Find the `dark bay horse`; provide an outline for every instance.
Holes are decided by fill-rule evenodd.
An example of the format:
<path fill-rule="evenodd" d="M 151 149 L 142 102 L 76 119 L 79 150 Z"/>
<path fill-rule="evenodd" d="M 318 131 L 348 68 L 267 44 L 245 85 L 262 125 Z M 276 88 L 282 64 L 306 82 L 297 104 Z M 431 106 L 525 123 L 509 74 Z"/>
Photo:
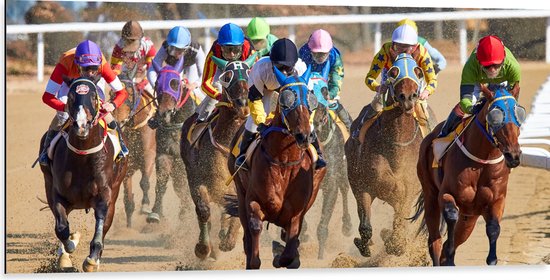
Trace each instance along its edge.
<path fill-rule="evenodd" d="M 186 137 L 190 132 L 191 128 L 195 126 L 196 114 L 187 119 L 182 128 L 182 134 L 180 151 L 187 170 L 187 177 L 191 195 L 194 203 L 200 231 L 198 241 L 195 246 L 195 255 L 200 259 L 205 259 L 210 256 L 217 257 L 213 250 L 210 236 L 211 220 L 211 203 L 222 206 L 224 202 L 223 196 L 227 193 L 234 193 L 232 186 L 228 187 L 225 182 L 230 175 L 226 167 L 229 150 L 229 145 L 238 128 L 243 124 L 249 114 L 248 101 L 248 73 L 251 65 L 255 62 L 256 56 L 252 56 L 246 61 L 237 61 L 229 62 L 212 56 L 219 69 L 224 69 L 218 80 L 222 86 L 222 99 L 217 105 L 217 113 L 208 122 L 202 133 L 195 141 L 191 141 Z M 219 247 L 220 251 L 231 251 L 235 246 L 237 233 L 240 227 L 238 219 L 222 214 L 220 231 L 218 235 L 220 239 Z"/>
<path fill-rule="evenodd" d="M 174 66 L 168 65 L 162 67 L 153 61 L 152 65 L 158 74 L 155 90 L 157 95 L 158 109 L 154 117 L 147 123 L 156 130 L 156 141 L 157 145 L 156 154 L 156 162 L 155 166 L 156 172 L 155 201 L 152 209 L 146 219 L 147 223 L 159 223 L 163 215 L 163 198 L 166 192 L 169 179 L 172 178 L 172 183 L 174 191 L 181 201 L 188 201 L 189 194 L 186 187 L 186 173 L 184 164 L 180 156 L 179 143 L 181 136 L 181 129 L 186 119 L 194 113 L 195 106 L 189 97 L 190 95 L 189 90 L 185 87 L 180 75 L 183 68 L 183 56 Z M 180 207 L 179 217 L 181 218 L 184 213 L 185 205 L 182 203 Z"/>
<path fill-rule="evenodd" d="M 154 99 L 148 92 L 142 89 L 138 90 L 137 84 L 134 78 L 126 76 L 119 76 L 129 95 L 127 100 L 113 112 L 114 117 L 120 123 L 127 140 L 127 144 L 129 151 L 128 171 L 125 179 L 123 183 L 124 189 L 124 201 L 127 220 L 127 227 L 132 227 L 132 216 L 135 208 L 132 178 L 136 171 L 141 171 L 140 187 L 143 193 L 140 213 L 145 214 L 150 213 L 149 205 L 150 201 L 149 197 L 150 179 L 153 174 L 156 152 L 156 146 L 155 131 L 147 125 L 147 121 L 155 114 L 156 110 Z M 147 83 L 147 80 L 143 80 L 139 83 Z"/>
<path fill-rule="evenodd" d="M 79 241 L 79 233 L 70 233 L 68 217 L 72 210 L 93 208 L 96 222 L 94 236 L 90 244 L 90 253 L 83 263 L 83 270 L 88 273 L 98 270 L 104 246 L 104 238 L 111 226 L 120 185 L 127 171 L 127 158 L 114 160 L 116 154 L 112 139 L 107 136 L 106 125 L 100 110 L 101 103 L 96 85 L 90 80 L 83 78 L 79 78 L 72 81 L 66 81 L 70 86 L 66 107 L 69 115 L 69 121 L 67 129 L 60 132 L 61 136 L 53 150 L 52 163 L 48 166 L 41 166 L 45 181 L 45 188 L 48 204 L 55 218 L 55 230 L 57 238 L 62 242 L 59 252 L 58 266 L 62 269 L 72 268 L 72 263 L 68 255 L 74 252 Z"/>
<path fill-rule="evenodd" d="M 395 255 L 403 255 L 406 242 L 405 225 L 405 219 L 410 216 L 414 205 L 413 200 L 420 191 L 419 183 L 415 179 L 415 163 L 418 157 L 418 151 L 422 138 L 418 124 L 413 115 L 414 107 L 420 93 L 423 80 L 423 73 L 411 56 L 407 54 L 400 54 L 388 72 L 389 88 L 388 101 L 384 110 L 373 125 L 366 131 L 365 140 L 362 144 L 353 138 L 349 138 L 345 146 L 349 182 L 357 203 L 357 209 L 359 217 L 359 228 L 360 238 L 355 238 L 354 243 L 362 255 L 367 257 L 371 254 L 369 246 L 372 237 L 371 212 L 371 205 L 374 199 L 378 198 L 388 203 L 394 209 L 393 230 L 388 236 L 383 236 L 386 252 Z M 353 122 L 359 122 L 359 118 Z"/>
<path fill-rule="evenodd" d="M 334 111 L 337 109 L 338 103 L 329 104 L 328 100 L 328 86 L 326 80 L 328 73 L 328 66 L 326 73 L 319 74 L 313 71 L 310 81 L 319 104 L 317 108 L 314 112 L 313 122 L 317 135 L 323 147 L 325 156 L 330 163 L 327 167 L 327 173 L 320 185 L 320 189 L 323 193 L 321 217 L 317 229 L 317 239 L 319 243 L 318 256 L 319 260 L 323 258 L 329 231 L 329 225 L 336 203 L 339 190 L 342 196 L 342 233 L 346 236 L 350 236 L 352 228 L 351 219 L 348 208 L 348 192 L 350 188 L 347 176 L 347 172 L 341 172 L 346 169 L 346 164 L 344 146 L 346 140 L 349 135 L 345 135 L 336 122 L 338 118 Z M 307 227 L 304 220 L 303 231 L 305 232 Z"/>
<path fill-rule="evenodd" d="M 280 85 L 278 104 L 272 121 L 269 128 L 262 133 L 262 140 L 250 158 L 249 171 L 240 170 L 234 178 L 237 191 L 237 198 L 227 196 L 226 212 L 239 217 L 244 231 L 243 243 L 246 256 L 246 269 L 259 269 L 261 264 L 259 256 L 260 236 L 264 221 L 275 224 L 283 229 L 281 236 L 286 244 L 282 253 L 276 253 L 273 262 L 274 267 L 298 268 L 300 264 L 299 255 L 299 237 L 305 215 L 312 205 L 316 197 L 320 183 L 326 173 L 326 167 L 315 171 L 315 159 L 308 150 L 310 146 L 312 133 L 310 123 L 310 111 L 316 107 L 317 100 L 314 95 L 308 92 L 307 83 L 309 76 L 309 68 L 302 77 L 294 76 L 287 77 L 274 67 L 275 74 Z M 236 172 L 235 163 L 235 157 L 232 153 L 227 164 L 232 173 Z M 232 141 L 232 147 L 240 136 L 238 133 Z M 283 246 L 274 241 L 274 248 Z"/>
<path fill-rule="evenodd" d="M 434 265 L 454 265 L 454 258 L 457 247 L 464 243 L 471 234 L 480 215 L 484 218 L 486 225 L 486 233 L 489 240 L 489 253 L 485 262 L 490 265 L 497 264 L 496 244 L 500 231 L 500 223 L 504 209 L 508 180 L 511 169 L 519 166 L 521 153 L 518 137 L 520 133 L 520 126 L 525 119 L 525 109 L 516 102 L 519 95 L 519 85 L 515 85 L 510 94 L 504 87 L 497 87 L 494 92 L 483 86 L 481 87 L 485 100 L 479 112 L 473 116 L 472 124 L 466 127 L 450 146 L 439 162 L 439 168 L 431 168 L 434 161 L 432 142 L 437 136 L 442 126 L 442 123 L 422 141 L 417 167 L 418 177 L 422 185 L 422 193 L 419 198 L 416 219 L 424 211 L 423 219 L 428 231 L 428 249 Z M 445 222 L 447 227 L 447 240 L 441 245 L 440 223 Z"/>

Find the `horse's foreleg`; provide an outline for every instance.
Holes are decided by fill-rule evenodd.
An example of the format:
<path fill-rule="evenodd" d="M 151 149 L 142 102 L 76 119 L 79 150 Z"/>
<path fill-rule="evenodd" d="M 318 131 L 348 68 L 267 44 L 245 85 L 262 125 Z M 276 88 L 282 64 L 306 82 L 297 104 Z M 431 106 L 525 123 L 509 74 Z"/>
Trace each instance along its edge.
<path fill-rule="evenodd" d="M 323 194 L 323 202 L 321 216 L 320 221 L 317 228 L 317 237 L 319 244 L 318 259 L 323 259 L 324 255 L 324 251 L 328 237 L 328 226 L 333 212 L 337 197 L 338 193 L 337 182 L 329 178 L 323 182 L 322 188 Z M 305 231 L 304 227 L 301 231 Z"/>
<path fill-rule="evenodd" d="M 443 243 L 443 250 L 440 263 L 447 266 L 454 266 L 455 247 L 455 226 L 458 220 L 459 213 L 459 209 L 456 205 L 455 199 L 449 194 L 443 194 L 442 198 L 443 212 L 443 217 L 447 225 L 448 231 L 448 236 L 447 240 Z"/>
<path fill-rule="evenodd" d="M 349 211 L 348 195 L 348 191 L 350 187 L 348 183 L 347 179 L 344 175 L 339 181 L 338 179 L 339 185 L 339 189 L 342 196 L 342 204 L 343 208 L 342 219 L 342 233 L 346 236 L 350 236 L 352 232 L 352 226 L 351 217 Z"/>
<path fill-rule="evenodd" d="M 210 255 L 211 251 L 210 230 L 211 224 L 210 220 L 211 216 L 210 202 L 210 198 L 206 186 L 202 185 L 197 189 L 198 193 L 193 196 L 195 207 L 196 214 L 198 218 L 199 230 L 200 230 L 198 242 L 195 247 L 195 255 L 200 259 L 206 259 Z"/>
<path fill-rule="evenodd" d="M 129 174 L 125 177 L 124 182 L 124 202 L 126 217 L 127 223 L 127 227 L 130 228 L 132 227 L 132 216 L 135 209 L 134 197 L 132 183 L 132 175 Z"/>
<path fill-rule="evenodd" d="M 142 174 L 140 182 L 140 186 L 142 190 L 143 194 L 141 205 L 141 209 L 142 213 L 148 213 L 152 212 L 148 208 L 150 201 L 148 192 L 150 188 L 150 180 L 153 174 L 155 164 L 156 150 L 156 146 L 155 131 L 146 125 L 140 131 L 142 144 L 143 154 L 143 162 L 141 170 Z"/>
<path fill-rule="evenodd" d="M 359 229 L 360 238 L 355 238 L 354 241 L 355 246 L 357 247 L 362 256 L 366 257 L 370 257 L 371 254 L 369 246 L 369 243 L 372 237 L 372 226 L 370 222 L 372 197 L 366 192 L 360 191 L 356 192 L 354 191 L 354 195 L 357 203 L 357 208 L 359 219 Z M 356 187 L 351 189 L 356 190 Z"/>
<path fill-rule="evenodd" d="M 168 187 L 166 186 L 170 176 L 170 171 L 172 166 L 172 162 L 169 156 L 165 154 L 162 155 L 158 155 L 156 161 L 156 174 L 157 180 L 155 188 L 155 202 L 151 212 L 146 219 L 148 223 L 156 222 L 156 223 L 160 222 L 161 217 L 163 217 L 162 201 Z"/>
<path fill-rule="evenodd" d="M 256 201 L 252 201 L 248 206 L 249 206 L 247 215 L 249 216 L 248 222 L 247 229 L 250 234 L 250 236 L 249 261 L 247 265 L 247 269 L 259 269 L 261 265 L 261 261 L 259 256 L 260 244 L 260 235 L 262 231 L 263 226 L 262 222 L 264 215 L 259 205 Z"/>
<path fill-rule="evenodd" d="M 108 212 L 108 207 L 107 203 L 104 199 L 100 199 L 96 204 L 94 210 L 94 216 L 96 221 L 94 235 L 92 240 L 90 243 L 90 254 L 85 260 L 83 264 L 83 270 L 86 272 L 94 272 L 98 270 L 100 262 L 100 258 L 102 253 L 104 244 L 103 242 L 105 231 L 105 224 Z"/>
<path fill-rule="evenodd" d="M 431 194 L 425 192 L 424 201 L 424 218 L 428 232 L 428 247 L 431 258 L 433 262 L 433 266 L 440 266 L 440 261 L 442 245 L 441 236 L 440 230 L 439 230 L 441 218 L 441 210 L 438 203 L 437 199 Z"/>
<path fill-rule="evenodd" d="M 496 265 L 498 260 L 496 253 L 496 246 L 497 240 L 500 234 L 500 221 L 504 208 L 504 203 L 505 199 L 503 198 L 496 201 L 490 209 L 488 213 L 483 215 L 486 223 L 486 234 L 489 240 L 489 253 L 485 262 L 489 265 Z"/>
<path fill-rule="evenodd" d="M 186 179 L 187 175 L 183 161 L 179 158 L 175 158 L 173 163 L 171 172 L 172 182 L 173 188 L 180 201 L 180 209 L 178 217 L 181 222 L 183 222 L 185 218 L 185 213 L 191 210 L 190 206 L 191 202 L 187 184 L 188 183 Z"/>
<path fill-rule="evenodd" d="M 70 234 L 69 223 L 68 224 L 67 214 L 65 206 L 59 202 L 55 202 L 51 204 L 51 208 L 55 218 L 55 230 L 57 238 L 61 241 L 61 243 L 57 253 L 58 257 L 57 264 L 60 270 L 73 269 L 72 261 L 70 259 L 69 254 L 74 252 L 79 242 L 80 236 L 78 232 L 74 234 Z"/>
<path fill-rule="evenodd" d="M 298 238 L 301 230 L 301 225 L 303 218 L 303 213 L 299 213 L 292 218 L 289 224 L 286 229 L 286 238 L 287 236 L 285 247 L 280 257 L 276 257 L 273 261 L 274 267 L 299 268 L 300 266 L 300 262 L 298 249 L 300 242 Z"/>

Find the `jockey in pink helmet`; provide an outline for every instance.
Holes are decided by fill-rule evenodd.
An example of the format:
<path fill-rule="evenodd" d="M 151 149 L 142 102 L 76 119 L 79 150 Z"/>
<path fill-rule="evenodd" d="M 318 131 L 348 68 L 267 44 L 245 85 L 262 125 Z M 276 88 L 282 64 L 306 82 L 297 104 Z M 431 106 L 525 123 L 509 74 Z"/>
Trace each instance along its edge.
<path fill-rule="evenodd" d="M 338 49 L 333 45 L 333 41 L 330 34 L 326 30 L 318 29 L 312 33 L 307 43 L 302 46 L 299 51 L 299 56 L 307 65 L 311 66 L 312 73 L 313 72 L 323 73 L 324 66 L 328 63 L 329 67 L 329 72 L 328 77 L 326 77 L 328 84 L 329 100 L 338 104 L 336 107 L 336 112 L 338 116 L 346 126 L 349 132 L 352 120 L 349 114 L 339 101 L 344 74 L 344 69 L 341 55 Z"/>
<path fill-rule="evenodd" d="M 111 112 L 118 107 L 124 102 L 128 95 L 122 84 L 117 76 L 109 66 L 98 45 L 91 41 L 85 40 L 76 47 L 64 53 L 55 67 L 51 75 L 42 98 L 43 102 L 58 112 L 50 124 L 39 160 L 41 165 L 48 165 L 47 149 L 51 141 L 68 119 L 68 115 L 65 111 L 65 104 L 67 100 L 67 94 L 70 87 L 63 80 L 64 76 L 72 79 L 80 77 L 86 77 L 96 83 L 102 78 L 111 86 L 114 97 L 111 101 L 102 103 L 102 109 Z M 119 133 L 123 156 L 127 155 L 128 151 L 122 140 L 119 127 L 110 113 L 105 115 L 105 119 L 111 129 L 117 129 Z M 99 97 L 104 101 L 105 98 L 100 89 Z"/>

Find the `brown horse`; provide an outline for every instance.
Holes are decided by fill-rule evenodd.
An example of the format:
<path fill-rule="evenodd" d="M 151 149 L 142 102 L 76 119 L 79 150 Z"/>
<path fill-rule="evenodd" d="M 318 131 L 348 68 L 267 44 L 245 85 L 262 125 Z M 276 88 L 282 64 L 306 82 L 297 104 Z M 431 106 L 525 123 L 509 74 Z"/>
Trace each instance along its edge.
<path fill-rule="evenodd" d="M 307 82 L 309 75 L 309 68 L 302 77 L 295 76 L 285 77 L 276 67 L 272 67 L 281 86 L 279 100 L 273 119 L 269 128 L 262 132 L 262 139 L 258 147 L 251 156 L 249 171 L 240 170 L 234 179 L 237 191 L 237 197 L 227 197 L 226 211 L 232 215 L 239 217 L 244 230 L 243 240 L 246 257 L 246 269 L 259 269 L 261 264 L 259 256 L 260 237 L 263 221 L 275 224 L 283 229 L 281 236 L 286 244 L 282 253 L 275 253 L 282 246 L 276 242 L 273 243 L 275 255 L 273 262 L 274 267 L 298 268 L 300 264 L 298 249 L 299 245 L 299 237 L 305 215 L 312 205 L 316 197 L 320 183 L 326 173 L 326 167 L 314 171 L 315 163 L 314 156 L 307 150 L 310 146 L 312 133 L 310 123 L 310 112 L 316 105 L 317 99 L 308 91 Z M 236 172 L 235 157 L 231 155 L 227 164 L 232 173 Z M 232 147 L 238 141 L 239 133 L 232 142 Z"/>
<path fill-rule="evenodd" d="M 181 128 L 188 117 L 192 115 L 195 109 L 194 102 L 191 101 L 189 91 L 181 79 L 180 74 L 183 68 L 183 56 L 174 66 L 166 65 L 162 67 L 153 61 L 152 65 L 158 74 L 155 90 L 157 94 L 158 105 L 158 109 L 155 115 L 147 124 L 156 130 L 156 141 L 157 145 L 156 156 L 156 172 L 155 201 L 152 209 L 145 220 L 149 223 L 159 223 L 163 215 L 163 198 L 166 192 L 168 180 L 172 177 L 172 183 L 174 191 L 182 203 L 180 207 L 179 217 L 182 218 L 186 205 L 182 202 L 187 202 L 189 195 L 185 186 L 186 180 L 185 166 L 180 156 L 179 143 L 181 136 Z"/>
<path fill-rule="evenodd" d="M 232 187 L 226 186 L 225 181 L 230 175 L 226 168 L 227 158 L 229 154 L 229 144 L 238 129 L 244 122 L 249 114 L 248 101 L 248 72 L 256 57 L 252 56 L 249 60 L 228 62 L 212 56 L 215 62 L 223 71 L 219 78 L 222 88 L 222 99 L 217 105 L 217 113 L 210 120 L 197 140 L 191 141 L 186 137 L 195 125 L 197 114 L 187 119 L 182 128 L 182 134 L 180 150 L 182 158 L 186 166 L 188 183 L 196 211 L 200 232 L 197 244 L 195 246 L 195 254 L 200 260 L 211 256 L 215 258 L 210 238 L 211 216 L 211 202 L 221 206 L 224 202 L 223 198 L 224 194 L 234 192 Z M 230 251 L 235 247 L 237 233 L 240 227 L 237 219 L 222 214 L 221 221 L 219 250 Z"/>
<path fill-rule="evenodd" d="M 132 216 L 135 208 L 132 178 L 136 171 L 140 170 L 141 174 L 140 186 L 143 194 L 141 202 L 141 213 L 146 214 L 150 213 L 149 205 L 150 201 L 149 197 L 150 179 L 153 174 L 156 152 L 156 146 L 155 131 L 147 125 L 147 121 L 153 116 L 156 110 L 153 97 L 147 92 L 142 89 L 138 90 L 134 80 L 126 76 L 119 76 L 120 80 L 124 84 L 129 96 L 125 102 L 113 112 L 114 116 L 121 125 L 124 134 L 128 140 L 127 144 L 129 148 L 129 162 L 127 174 L 123 183 L 124 189 L 124 200 L 127 222 L 127 227 L 132 227 Z M 142 80 L 141 83 L 149 81 Z"/>
<path fill-rule="evenodd" d="M 310 84 L 313 84 L 313 90 L 319 102 L 317 109 L 314 112 L 313 122 L 317 135 L 323 147 L 325 156 L 331 164 L 327 166 L 327 173 L 324 179 L 321 183 L 320 188 L 323 194 L 321 215 L 317 229 L 317 239 L 319 243 L 318 255 L 318 259 L 323 259 L 329 231 L 329 225 L 336 203 L 339 191 L 342 197 L 342 226 L 341 231 L 346 236 L 350 236 L 352 228 L 351 219 L 348 207 L 348 192 L 350 188 L 347 173 L 341 171 L 346 169 L 346 164 L 344 146 L 347 137 L 336 122 L 336 116 L 335 112 L 337 103 L 329 104 L 328 99 L 328 88 L 325 77 L 329 74 L 328 73 L 320 75 L 314 72 L 310 79 Z M 307 227 L 304 219 L 302 238 L 303 240 Z"/>
<path fill-rule="evenodd" d="M 345 152 L 347 160 L 348 176 L 352 191 L 356 199 L 359 218 L 359 228 L 360 238 L 355 238 L 354 243 L 364 257 L 368 257 L 371 253 L 369 248 L 372 236 L 371 213 L 371 203 L 377 198 L 387 202 L 394 209 L 393 228 L 391 234 L 383 234 L 386 252 L 390 254 L 399 255 L 403 254 L 406 242 L 405 227 L 405 219 L 410 216 L 410 211 L 413 207 L 414 198 L 420 191 L 420 186 L 416 180 L 411 180 L 415 175 L 415 164 L 422 139 L 418 123 L 412 114 L 419 95 L 423 78 L 423 73 L 411 56 L 402 54 L 396 60 L 388 72 L 389 89 L 388 102 L 384 110 L 366 133 L 363 144 L 350 137 L 345 146 Z M 354 121 L 354 125 L 358 124 L 359 118 Z"/>
<path fill-rule="evenodd" d="M 424 211 L 424 225 L 428 231 L 428 247 L 434 266 L 443 265 L 454 265 L 454 258 L 457 247 L 464 243 L 472 232 L 479 216 L 483 216 L 486 223 L 486 231 L 489 241 L 489 253 L 485 263 L 492 265 L 497 264 L 496 244 L 500 231 L 500 222 L 504 208 L 508 179 L 511 169 L 519 166 L 521 152 L 518 140 L 521 124 L 525 118 L 525 110 L 516 101 L 519 95 L 519 86 L 514 87 L 510 94 L 505 88 L 498 87 L 494 92 L 482 85 L 482 90 L 485 100 L 479 112 L 473 116 L 473 124 L 466 127 L 450 146 L 439 162 L 439 168 L 431 168 L 434 161 L 432 142 L 437 136 L 443 124 L 441 124 L 425 138 L 421 145 L 417 168 L 418 177 L 422 185 L 422 193 L 418 201 L 416 219 Z M 446 223 L 448 236 L 442 248 L 440 225 Z"/>
<path fill-rule="evenodd" d="M 127 171 L 127 158 L 113 160 L 116 154 L 113 143 L 107 135 L 106 127 L 100 113 L 100 101 L 96 85 L 88 79 L 78 78 L 72 82 L 66 81 L 70 86 L 66 107 L 69 115 L 68 128 L 60 132 L 61 136 L 53 150 L 52 157 L 52 163 L 48 166 L 41 166 L 45 181 L 45 187 L 48 204 L 55 218 L 55 229 L 56 235 L 61 242 L 58 264 L 61 269 L 73 268 L 68 254 L 73 253 L 78 243 L 80 233 L 70 233 L 68 216 L 72 210 L 93 208 L 96 222 L 94 236 L 90 244 L 90 253 L 83 264 L 83 270 L 89 272 L 98 270 L 104 246 L 104 238 L 111 226 L 120 185 Z M 103 126 L 97 123 L 103 122 Z"/>

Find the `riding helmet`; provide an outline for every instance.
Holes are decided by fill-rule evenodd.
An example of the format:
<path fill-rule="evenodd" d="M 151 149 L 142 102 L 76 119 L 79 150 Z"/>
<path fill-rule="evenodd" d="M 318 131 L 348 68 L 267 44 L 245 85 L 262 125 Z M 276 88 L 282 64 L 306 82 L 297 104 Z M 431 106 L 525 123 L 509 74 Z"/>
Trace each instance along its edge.
<path fill-rule="evenodd" d="M 235 46 L 244 44 L 244 39 L 245 37 L 243 32 L 241 28 L 238 26 L 232 23 L 228 23 L 228 24 L 223 25 L 219 31 L 217 40 L 219 44 L 223 46 L 227 45 L 231 45 Z"/>
<path fill-rule="evenodd" d="M 409 45 L 416 45 L 418 42 L 418 35 L 415 29 L 411 26 L 407 24 L 405 24 L 400 26 L 395 29 L 392 35 L 392 42 L 397 43 Z"/>
<path fill-rule="evenodd" d="M 483 66 L 488 66 L 496 64 L 500 64 L 504 61 L 505 55 L 505 49 L 502 40 L 498 37 L 494 35 L 490 35 L 480 39 L 476 52 L 476 56 L 479 62 Z"/>
<path fill-rule="evenodd" d="M 331 36 L 327 31 L 322 29 L 318 29 L 313 32 L 310 37 L 308 41 L 308 45 L 311 51 L 313 52 L 317 52 L 328 53 L 333 47 L 333 42 Z"/>
<path fill-rule="evenodd" d="M 270 54 L 270 60 L 275 64 L 280 64 L 291 67 L 295 67 L 294 66 L 298 59 L 298 54 L 296 45 L 290 40 L 286 38 L 281 38 L 274 42 Z"/>
<path fill-rule="evenodd" d="M 75 63 L 80 66 L 84 67 L 89 66 L 100 66 L 102 62 L 102 52 L 97 44 L 89 40 L 85 40 L 78 45 L 75 52 Z"/>
<path fill-rule="evenodd" d="M 263 18 L 259 17 L 254 17 L 250 22 L 247 27 L 247 35 L 251 40 L 255 40 L 266 39 L 267 36 L 270 32 L 270 27 L 266 21 Z"/>
<path fill-rule="evenodd" d="M 191 35 L 188 29 L 184 27 L 180 26 L 175 26 L 177 27 L 172 28 L 169 32 L 166 40 L 169 46 L 173 46 L 177 48 L 182 49 L 190 45 L 191 41 Z"/>

